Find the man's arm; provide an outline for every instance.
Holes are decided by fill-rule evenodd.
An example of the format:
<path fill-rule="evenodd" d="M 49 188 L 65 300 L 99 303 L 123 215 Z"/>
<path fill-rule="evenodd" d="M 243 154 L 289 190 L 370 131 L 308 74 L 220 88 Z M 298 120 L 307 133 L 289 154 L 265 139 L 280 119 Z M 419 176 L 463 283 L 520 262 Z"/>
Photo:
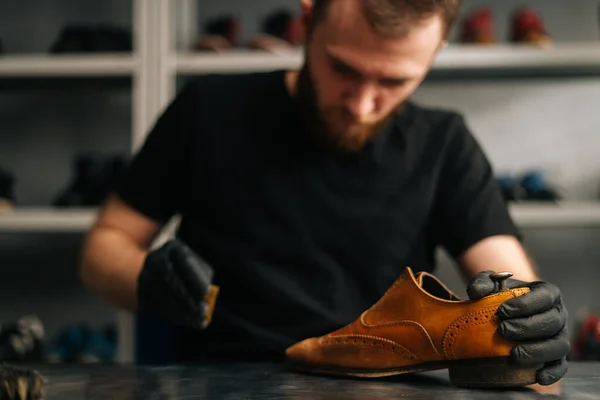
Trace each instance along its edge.
<path fill-rule="evenodd" d="M 86 238 L 80 265 L 80 277 L 88 288 L 116 306 L 131 310 L 137 309 L 137 282 L 151 243 L 163 225 L 175 214 L 179 212 L 188 195 L 186 189 L 189 185 L 187 179 L 190 168 L 190 134 L 192 130 L 194 116 L 197 111 L 195 99 L 197 91 L 193 85 L 189 85 L 180 92 L 159 117 L 144 143 L 113 187 L 113 192 L 101 209 L 96 222 Z"/>
<path fill-rule="evenodd" d="M 148 248 L 160 229 L 161 225 L 131 208 L 116 195 L 111 195 L 102 208 L 95 224 L 86 237 L 83 248 L 79 271 L 80 277 L 83 282 L 90 290 L 115 306 L 132 311 L 137 310 L 137 281 L 148 253 Z"/>
<path fill-rule="evenodd" d="M 445 142 L 436 197 L 433 219 L 438 244 L 445 248 L 449 254 L 458 264 L 465 277 L 469 279 L 481 271 L 492 270 L 508 270 L 525 279 L 535 277 L 533 266 L 519 240 L 521 233 L 512 219 L 499 186 L 496 181 L 491 163 L 461 116 L 452 116 L 444 127 Z"/>
<path fill-rule="evenodd" d="M 471 246 L 463 253 L 457 257 L 458 264 L 464 276 L 469 280 L 479 273 L 488 270 L 514 272 L 514 279 L 531 282 L 539 279 L 534 262 L 528 255 L 524 247 L 515 236 L 505 235 L 497 235 L 482 240 Z"/>

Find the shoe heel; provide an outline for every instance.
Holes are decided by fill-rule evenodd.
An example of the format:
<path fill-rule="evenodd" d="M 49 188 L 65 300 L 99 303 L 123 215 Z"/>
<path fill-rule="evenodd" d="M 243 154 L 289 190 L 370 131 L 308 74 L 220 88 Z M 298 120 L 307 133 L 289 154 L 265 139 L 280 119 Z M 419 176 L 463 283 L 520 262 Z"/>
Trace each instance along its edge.
<path fill-rule="evenodd" d="M 456 386 L 478 388 L 494 388 L 521 387 L 531 385 L 536 383 L 536 370 L 533 366 L 525 367 L 509 363 L 508 359 L 504 358 L 496 358 L 498 359 L 476 360 L 466 360 L 459 364 L 449 367 L 449 377 L 451 382 Z"/>

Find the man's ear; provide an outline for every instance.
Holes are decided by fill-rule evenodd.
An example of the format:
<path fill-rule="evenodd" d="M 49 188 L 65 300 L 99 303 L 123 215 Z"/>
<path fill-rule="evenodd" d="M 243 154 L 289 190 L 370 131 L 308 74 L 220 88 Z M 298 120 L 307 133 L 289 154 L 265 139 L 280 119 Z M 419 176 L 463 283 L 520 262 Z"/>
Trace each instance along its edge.
<path fill-rule="evenodd" d="M 312 12 L 313 4 L 312 0 L 300 0 L 301 6 L 301 11 L 303 15 L 307 13 L 311 13 Z"/>
<path fill-rule="evenodd" d="M 303 39 L 302 40 L 305 44 L 307 39 L 307 35 L 312 20 L 313 8 L 313 0 L 300 0 L 301 9 L 300 10 L 301 18 L 300 16 L 301 23 L 301 27 Z"/>
<path fill-rule="evenodd" d="M 312 0 L 300 0 L 301 6 L 301 17 L 303 28 L 306 32 L 307 27 L 309 26 L 312 16 L 313 7 L 313 3 Z"/>

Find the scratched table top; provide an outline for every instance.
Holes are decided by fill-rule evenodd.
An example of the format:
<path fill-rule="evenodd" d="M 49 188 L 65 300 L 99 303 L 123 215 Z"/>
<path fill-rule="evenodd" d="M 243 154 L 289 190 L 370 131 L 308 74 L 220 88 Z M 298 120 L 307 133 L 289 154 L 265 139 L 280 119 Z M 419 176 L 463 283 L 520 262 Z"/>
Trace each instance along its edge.
<path fill-rule="evenodd" d="M 569 372 L 559 385 L 506 391 L 463 389 L 450 385 L 446 370 L 377 379 L 357 379 L 314 376 L 293 372 L 278 364 L 228 364 L 197 366 L 177 366 L 149 367 L 121 365 L 69 365 L 57 366 L 49 365 L 35 366 L 47 379 L 46 400 L 93 400 L 104 399 L 119 400 L 142 399 L 147 400 L 210 399 L 227 400 L 232 399 L 255 400 L 332 400 L 345 399 L 376 400 L 399 399 L 442 399 L 446 400 L 491 399 L 517 399 L 521 400 L 547 398 L 582 399 L 600 399 L 600 363 L 573 363 L 569 364 Z"/>

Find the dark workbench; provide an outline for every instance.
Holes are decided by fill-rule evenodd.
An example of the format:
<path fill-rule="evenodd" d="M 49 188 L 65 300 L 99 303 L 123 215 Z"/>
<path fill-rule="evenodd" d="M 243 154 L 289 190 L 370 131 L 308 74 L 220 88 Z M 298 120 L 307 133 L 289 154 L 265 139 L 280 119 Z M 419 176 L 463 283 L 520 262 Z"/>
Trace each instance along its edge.
<path fill-rule="evenodd" d="M 371 380 L 358 380 L 311 376 L 291 372 L 276 364 L 262 364 L 224 365 L 187 367 L 84 366 L 41 366 L 36 368 L 49 379 L 46 400 L 109 400 L 168 400 L 172 399 L 265 400 L 269 399 L 286 400 L 337 400 L 346 399 L 375 400 L 400 399 L 441 399 L 445 400 L 492 399 L 522 399 L 559 398 L 554 395 L 543 395 L 530 389 L 517 390 L 508 392 L 460 389 L 450 385 L 445 370 L 400 377 Z M 571 363 L 568 375 L 563 379 L 560 398 L 570 399 L 600 399 L 600 363 Z"/>

